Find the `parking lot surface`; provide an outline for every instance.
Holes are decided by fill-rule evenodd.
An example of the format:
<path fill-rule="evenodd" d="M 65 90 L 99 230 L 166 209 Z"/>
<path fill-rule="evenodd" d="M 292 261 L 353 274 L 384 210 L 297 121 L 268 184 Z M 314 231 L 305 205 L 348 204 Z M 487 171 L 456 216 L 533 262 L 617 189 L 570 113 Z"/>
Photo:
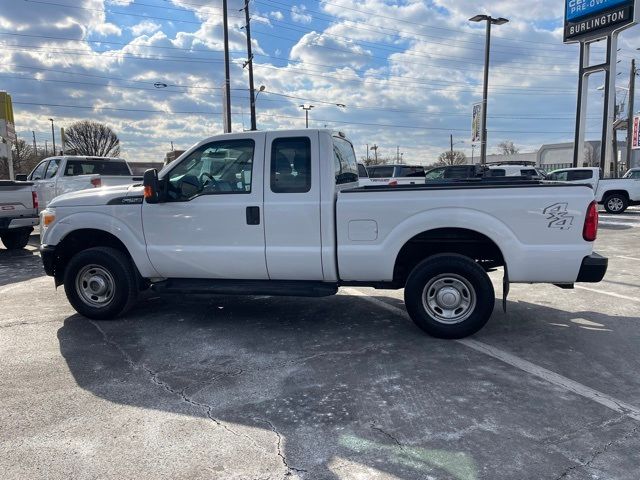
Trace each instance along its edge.
<path fill-rule="evenodd" d="M 405 315 L 401 291 L 344 288 L 338 296 L 322 299 L 261 297 L 147 296 L 123 319 L 109 322 L 88 321 L 70 309 L 62 289 L 54 290 L 52 279 L 43 276 L 35 236 L 28 250 L 17 252 L 0 251 L 0 417 L 0 470 L 4 479 L 38 478 L 405 479 L 638 479 L 640 468 L 640 211 L 637 207 L 620 216 L 602 215 L 596 250 L 611 259 L 605 281 L 565 290 L 546 285 L 512 285 L 505 315 L 499 301 L 488 325 L 470 340 L 446 341 L 426 337 Z M 494 275 L 497 296 L 501 296 L 501 276 Z"/>

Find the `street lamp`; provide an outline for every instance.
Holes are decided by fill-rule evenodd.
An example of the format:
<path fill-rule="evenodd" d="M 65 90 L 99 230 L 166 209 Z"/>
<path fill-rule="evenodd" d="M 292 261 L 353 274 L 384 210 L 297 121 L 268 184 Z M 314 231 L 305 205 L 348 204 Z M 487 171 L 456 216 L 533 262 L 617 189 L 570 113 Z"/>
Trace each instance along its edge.
<path fill-rule="evenodd" d="M 49 118 L 50 123 L 51 121 L 51 126 L 53 145 L 53 155 L 56 155 L 55 133 L 54 126 L 54 120 L 53 118 Z"/>
<path fill-rule="evenodd" d="M 502 25 L 510 21 L 504 17 L 494 18 L 488 15 L 477 15 L 469 19 L 469 21 L 476 22 L 486 21 L 486 32 L 485 49 L 484 72 L 483 97 L 481 144 L 481 164 L 486 164 L 487 133 L 486 125 L 487 111 L 488 81 L 489 71 L 490 47 L 491 24 Z"/>
<path fill-rule="evenodd" d="M 299 107 L 306 111 L 305 112 L 306 128 L 309 128 L 309 111 L 316 106 L 312 105 L 301 104 Z"/>

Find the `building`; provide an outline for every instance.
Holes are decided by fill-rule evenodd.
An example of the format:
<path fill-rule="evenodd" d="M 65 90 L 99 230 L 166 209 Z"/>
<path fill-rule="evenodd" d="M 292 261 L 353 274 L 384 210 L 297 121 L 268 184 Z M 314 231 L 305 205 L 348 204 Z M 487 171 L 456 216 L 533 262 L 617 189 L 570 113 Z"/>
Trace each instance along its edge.
<path fill-rule="evenodd" d="M 167 165 L 177 158 L 185 152 L 184 150 L 173 150 L 171 151 L 166 153 L 164 161 L 164 165 Z"/>

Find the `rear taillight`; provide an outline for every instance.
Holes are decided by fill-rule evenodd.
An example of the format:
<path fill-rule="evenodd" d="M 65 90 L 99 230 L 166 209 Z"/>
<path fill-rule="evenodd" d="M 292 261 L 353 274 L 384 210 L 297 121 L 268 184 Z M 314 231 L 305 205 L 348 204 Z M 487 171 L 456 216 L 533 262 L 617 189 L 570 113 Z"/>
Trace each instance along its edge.
<path fill-rule="evenodd" d="M 99 178 L 93 178 L 95 179 L 91 179 L 91 183 L 95 188 L 101 187 L 101 179 Z"/>
<path fill-rule="evenodd" d="M 37 210 L 39 207 L 39 203 L 37 193 L 34 191 L 32 191 L 32 197 L 33 209 Z"/>
<path fill-rule="evenodd" d="M 598 220 L 599 216 L 598 213 L 597 204 L 594 200 L 589 206 L 586 215 L 583 230 L 583 236 L 584 240 L 589 241 L 595 241 L 597 236 L 598 224 Z"/>

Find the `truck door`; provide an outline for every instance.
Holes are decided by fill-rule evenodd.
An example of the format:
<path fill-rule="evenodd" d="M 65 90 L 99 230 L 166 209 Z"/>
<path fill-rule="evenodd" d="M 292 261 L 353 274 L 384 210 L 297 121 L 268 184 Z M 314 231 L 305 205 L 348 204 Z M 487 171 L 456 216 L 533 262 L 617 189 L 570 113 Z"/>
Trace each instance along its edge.
<path fill-rule="evenodd" d="M 39 163 L 29 175 L 28 180 L 34 182 L 34 189 L 37 195 L 39 200 L 40 208 L 43 209 L 46 207 L 46 200 L 44 192 L 41 184 L 43 179 L 45 175 L 45 171 L 48 163 L 48 159 Z"/>
<path fill-rule="evenodd" d="M 319 133 L 315 132 L 309 135 L 287 135 L 276 133 L 267 133 L 266 140 L 264 182 L 264 205 L 266 252 L 266 259 L 269 278 L 277 280 L 323 280 L 320 221 L 320 182 Z"/>
<path fill-rule="evenodd" d="M 57 175 L 61 159 L 57 158 L 54 158 L 49 161 L 43 178 L 38 185 L 38 197 L 43 207 L 46 207 L 50 201 L 54 199 L 57 195 L 56 193 Z"/>
<path fill-rule="evenodd" d="M 250 279 L 255 280 L 268 279 L 265 257 L 262 172 L 263 168 L 264 135 L 235 138 L 230 135 L 228 139 L 210 142 L 198 147 L 172 168 L 163 178 L 168 178 L 166 202 L 155 204 L 144 203 L 142 207 L 143 226 L 149 259 L 159 273 L 168 278 Z"/>

